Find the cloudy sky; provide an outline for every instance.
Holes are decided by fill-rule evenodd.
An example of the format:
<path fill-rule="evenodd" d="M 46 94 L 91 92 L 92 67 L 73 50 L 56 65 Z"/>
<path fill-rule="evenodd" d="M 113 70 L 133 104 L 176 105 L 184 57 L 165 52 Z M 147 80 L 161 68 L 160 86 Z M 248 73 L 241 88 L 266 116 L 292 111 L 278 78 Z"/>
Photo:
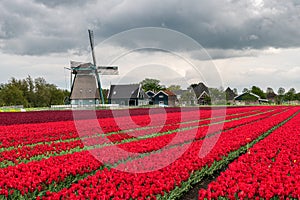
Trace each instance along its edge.
<path fill-rule="evenodd" d="M 63 68 L 69 66 L 69 60 L 84 61 L 91 61 L 87 29 L 93 29 L 95 37 L 97 64 L 102 65 L 119 65 L 120 76 L 102 76 L 103 86 L 108 88 L 109 84 L 137 82 L 146 77 L 161 79 L 163 85 L 180 84 L 184 87 L 192 82 L 203 81 L 210 86 L 219 86 L 236 88 L 240 91 L 253 85 L 257 85 L 263 89 L 271 86 L 276 92 L 281 85 L 287 90 L 292 87 L 300 92 L 300 0 L 209 0 L 170 0 L 162 1 L 158 0 L 146 1 L 113 0 L 107 1 L 98 0 L 0 0 L 0 83 L 6 82 L 11 77 L 24 78 L 28 75 L 35 77 L 44 77 L 47 81 L 55 84 L 62 88 L 69 88 L 69 71 Z"/>

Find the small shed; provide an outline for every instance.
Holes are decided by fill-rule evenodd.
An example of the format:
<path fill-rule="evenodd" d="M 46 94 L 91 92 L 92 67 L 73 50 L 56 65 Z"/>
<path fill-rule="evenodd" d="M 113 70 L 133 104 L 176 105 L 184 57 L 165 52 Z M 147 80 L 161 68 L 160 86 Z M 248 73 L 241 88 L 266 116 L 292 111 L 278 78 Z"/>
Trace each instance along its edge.
<path fill-rule="evenodd" d="M 176 99 L 177 101 L 176 95 L 172 92 L 168 90 L 161 90 L 152 97 L 153 101 L 153 102 L 155 105 L 166 106 L 170 106 L 172 107 L 176 105 Z"/>
<path fill-rule="evenodd" d="M 111 85 L 108 95 L 108 103 L 111 104 L 118 104 L 122 106 L 135 106 L 148 105 L 149 103 L 149 98 L 147 94 L 144 91 L 141 86 L 141 84 L 126 84 L 124 85 Z"/>
<path fill-rule="evenodd" d="M 260 96 L 257 95 L 253 93 L 249 92 L 246 92 L 242 94 L 235 97 L 234 100 L 235 103 L 241 105 L 248 105 L 255 104 L 268 103 L 268 100 L 266 99 L 261 99 Z"/>

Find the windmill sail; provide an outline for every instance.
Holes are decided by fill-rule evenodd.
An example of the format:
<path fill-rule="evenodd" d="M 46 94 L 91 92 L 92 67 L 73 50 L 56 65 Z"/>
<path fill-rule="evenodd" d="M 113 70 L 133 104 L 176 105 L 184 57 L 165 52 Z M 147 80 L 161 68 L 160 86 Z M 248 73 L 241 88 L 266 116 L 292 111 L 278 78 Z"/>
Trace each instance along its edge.
<path fill-rule="evenodd" d="M 116 66 L 98 66 L 97 68 L 97 72 L 102 75 L 117 75 L 119 74 L 118 67 Z"/>
<path fill-rule="evenodd" d="M 81 67 L 79 68 L 87 68 L 91 66 L 92 64 L 91 63 L 87 63 L 74 61 L 70 61 L 71 70 L 72 69 Z"/>

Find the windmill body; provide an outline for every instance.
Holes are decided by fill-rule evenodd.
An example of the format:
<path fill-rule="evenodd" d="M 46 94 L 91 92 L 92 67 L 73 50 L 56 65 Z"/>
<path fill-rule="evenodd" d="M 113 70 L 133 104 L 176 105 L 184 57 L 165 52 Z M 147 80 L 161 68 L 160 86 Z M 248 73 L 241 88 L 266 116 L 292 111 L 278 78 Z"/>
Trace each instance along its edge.
<path fill-rule="evenodd" d="M 72 61 L 71 62 L 71 66 L 72 74 L 74 75 L 74 79 L 72 85 L 70 98 L 72 106 L 73 105 L 96 105 L 100 103 L 100 94 L 95 73 L 91 63 L 76 63 Z"/>
<path fill-rule="evenodd" d="M 73 105 L 85 106 L 86 105 L 96 105 L 100 103 L 105 104 L 101 86 L 100 75 L 118 75 L 118 66 L 96 66 L 96 62 L 94 49 L 93 32 L 89 29 L 89 36 L 92 53 L 93 63 L 85 63 L 72 61 L 70 62 L 71 66 L 70 71 L 71 69 L 71 93 L 70 98 L 72 106 Z M 72 80 L 72 75 L 75 75 L 73 81 Z"/>

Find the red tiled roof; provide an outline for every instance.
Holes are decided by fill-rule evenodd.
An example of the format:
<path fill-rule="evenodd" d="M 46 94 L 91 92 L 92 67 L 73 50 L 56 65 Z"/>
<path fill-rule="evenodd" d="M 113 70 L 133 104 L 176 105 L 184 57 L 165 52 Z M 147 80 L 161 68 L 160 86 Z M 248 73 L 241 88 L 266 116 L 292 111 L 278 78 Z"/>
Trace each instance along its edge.
<path fill-rule="evenodd" d="M 172 91 L 168 90 L 164 90 L 163 92 L 164 92 L 170 96 L 176 96 Z"/>

